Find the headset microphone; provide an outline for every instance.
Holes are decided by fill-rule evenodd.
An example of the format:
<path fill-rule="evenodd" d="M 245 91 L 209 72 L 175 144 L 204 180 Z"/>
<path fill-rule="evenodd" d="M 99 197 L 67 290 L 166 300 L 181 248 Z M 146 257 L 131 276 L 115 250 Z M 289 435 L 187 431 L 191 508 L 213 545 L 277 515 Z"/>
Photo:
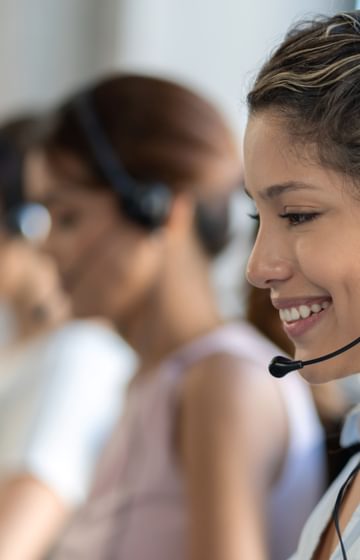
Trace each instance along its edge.
<path fill-rule="evenodd" d="M 347 345 L 340 348 L 330 353 L 320 357 L 305 361 L 297 360 L 292 360 L 289 358 L 282 356 L 277 356 L 272 359 L 268 367 L 270 374 L 277 378 L 281 378 L 293 371 L 301 369 L 306 366 L 312 364 L 318 363 L 332 358 L 348 350 L 360 342 L 360 336 Z"/>

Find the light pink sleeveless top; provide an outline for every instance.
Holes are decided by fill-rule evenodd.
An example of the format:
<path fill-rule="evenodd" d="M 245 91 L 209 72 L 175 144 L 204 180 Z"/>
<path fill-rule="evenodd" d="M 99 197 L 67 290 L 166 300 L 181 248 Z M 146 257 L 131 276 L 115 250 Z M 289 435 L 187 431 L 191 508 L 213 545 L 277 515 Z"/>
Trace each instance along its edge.
<path fill-rule="evenodd" d="M 116 429 L 100 464 L 88 503 L 78 514 L 65 534 L 55 555 L 55 560 L 183 560 L 187 559 L 188 530 L 183 477 L 172 446 L 176 412 L 179 381 L 190 365 L 214 353 L 228 353 L 239 357 L 239 371 L 245 359 L 258 367 L 259 375 L 268 375 L 266 364 L 279 351 L 246 323 L 224 326 L 181 349 L 162 363 L 158 370 L 131 387 L 123 416 Z M 288 411 L 290 430 L 290 440 L 287 459 L 281 477 L 271 495 L 267 511 L 270 555 L 273 560 L 284 560 L 294 549 L 304 522 L 319 499 L 324 488 L 324 455 L 321 431 L 307 387 L 296 373 L 279 382 Z"/>

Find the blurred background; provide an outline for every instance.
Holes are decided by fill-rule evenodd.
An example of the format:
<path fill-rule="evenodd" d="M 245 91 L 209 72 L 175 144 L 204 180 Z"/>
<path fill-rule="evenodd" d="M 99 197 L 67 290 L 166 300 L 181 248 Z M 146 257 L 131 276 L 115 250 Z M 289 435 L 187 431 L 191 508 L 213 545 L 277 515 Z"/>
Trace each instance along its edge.
<path fill-rule="evenodd" d="M 7 0 L 0 0 L 0 121 L 26 109 L 42 108 L 52 104 L 76 87 L 115 69 L 155 73 L 173 78 L 197 89 L 217 103 L 226 115 L 238 135 L 240 147 L 246 117 L 245 96 L 257 70 L 271 48 L 277 45 L 291 23 L 314 14 L 326 14 L 354 7 L 354 0 L 280 0 L 249 2 L 242 0 Z M 230 316 L 242 311 L 242 303 L 238 287 L 233 281 L 241 277 L 248 246 L 248 221 L 244 216 L 248 210 L 241 200 L 234 202 L 234 240 L 215 265 L 214 275 L 225 314 Z"/>
<path fill-rule="evenodd" d="M 15 556 L 12 546 L 18 543 L 27 550 L 34 546 L 34 559 L 43 558 L 42 551 L 48 552 L 72 512 L 86 499 L 97 462 L 126 401 L 128 383 L 136 369 L 137 357 L 107 320 L 77 321 L 53 261 L 19 236 L 14 236 L 13 223 L 29 170 L 25 155 L 49 124 L 42 112 L 52 108 L 73 91 L 115 71 L 135 72 L 169 78 L 196 90 L 218 106 L 235 132 L 240 153 L 246 121 L 246 95 L 260 67 L 271 51 L 279 44 L 290 25 L 318 14 L 328 15 L 360 6 L 356 0 L 264 0 L 249 2 L 242 0 L 0 0 L 0 164 L 1 172 L 0 209 L 5 227 L 0 229 L 1 260 L 0 265 L 0 560 L 23 560 L 24 555 Z M 232 201 L 231 242 L 214 262 L 213 277 L 221 309 L 226 318 L 245 316 L 283 350 L 291 354 L 292 350 L 281 329 L 278 314 L 270 304 L 267 292 L 253 290 L 246 310 L 248 292 L 245 286 L 244 272 L 252 241 L 254 223 L 246 216 L 254 208 L 239 188 Z M 292 390 L 301 433 L 309 429 L 309 440 L 299 446 L 306 457 L 314 450 L 324 455 L 324 441 L 329 450 L 328 481 L 336 475 L 347 458 L 338 454 L 338 434 L 344 413 L 360 399 L 359 375 L 341 385 L 326 387 L 312 393 L 325 433 L 320 427 L 307 386 L 294 385 L 283 397 L 292 419 Z M 63 228 L 76 226 L 76 206 L 73 215 L 59 212 L 58 219 Z M 74 275 L 88 264 L 94 246 L 75 262 Z M 313 477 L 314 484 L 324 474 L 322 458 Z M 40 115 L 38 132 L 30 116 L 38 111 Z M 307 474 L 296 458 L 297 472 Z M 98 208 L 91 226 L 99 221 Z M 313 492 L 312 500 L 319 497 L 314 485 Z M 298 449 L 289 438 L 289 449 Z M 270 514 L 269 518 L 279 521 L 280 516 Z M 41 224 L 36 213 L 35 225 Z"/>

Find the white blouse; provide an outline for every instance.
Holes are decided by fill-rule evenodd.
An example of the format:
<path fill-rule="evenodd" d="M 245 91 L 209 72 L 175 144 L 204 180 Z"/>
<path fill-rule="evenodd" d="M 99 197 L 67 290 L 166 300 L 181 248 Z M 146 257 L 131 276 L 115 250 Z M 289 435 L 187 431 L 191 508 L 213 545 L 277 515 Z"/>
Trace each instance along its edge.
<path fill-rule="evenodd" d="M 308 520 L 302 533 L 297 551 L 290 560 L 311 560 L 319 542 L 321 536 L 329 523 L 338 493 L 342 485 L 360 460 L 360 453 L 352 458 L 339 476 L 330 487 Z M 360 560 L 360 504 L 359 504 L 346 527 L 342 532 L 342 537 L 348 560 Z M 360 442 L 360 403 L 351 412 L 348 416 L 345 422 L 341 437 L 341 444 L 344 446 L 349 446 Z M 343 560 L 341 548 L 339 543 L 329 560 Z"/>
<path fill-rule="evenodd" d="M 67 503 L 78 506 L 86 496 L 98 456 L 109 434 L 121 408 L 126 385 L 136 362 L 133 352 L 116 334 L 104 325 L 90 321 L 71 321 L 53 331 L 21 344 L 14 344 L 10 347 L 0 350 L 0 478 L 4 479 L 19 473 L 29 473 L 46 484 Z"/>

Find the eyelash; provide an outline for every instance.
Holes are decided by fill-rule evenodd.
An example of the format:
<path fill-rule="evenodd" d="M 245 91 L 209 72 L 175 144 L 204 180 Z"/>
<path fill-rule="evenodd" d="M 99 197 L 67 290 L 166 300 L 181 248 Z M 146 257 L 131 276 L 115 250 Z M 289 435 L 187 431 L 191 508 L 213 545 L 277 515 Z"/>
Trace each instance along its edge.
<path fill-rule="evenodd" d="M 295 227 L 314 220 L 321 214 L 317 212 L 307 213 L 302 213 L 300 212 L 296 213 L 290 212 L 288 213 L 279 214 L 279 218 L 288 220 L 290 226 Z M 259 214 L 253 213 L 248 213 L 248 217 L 255 221 L 260 222 L 260 218 Z"/>
<path fill-rule="evenodd" d="M 311 213 L 300 212 L 296 213 L 291 212 L 287 213 L 279 214 L 279 217 L 283 219 L 288 220 L 289 226 L 293 226 L 293 227 L 305 224 L 314 220 L 319 216 L 319 212 L 309 212 Z"/>
<path fill-rule="evenodd" d="M 73 229 L 77 227 L 80 221 L 80 215 L 76 212 L 69 211 L 67 212 L 59 213 L 55 218 L 54 220 L 61 229 Z"/>

